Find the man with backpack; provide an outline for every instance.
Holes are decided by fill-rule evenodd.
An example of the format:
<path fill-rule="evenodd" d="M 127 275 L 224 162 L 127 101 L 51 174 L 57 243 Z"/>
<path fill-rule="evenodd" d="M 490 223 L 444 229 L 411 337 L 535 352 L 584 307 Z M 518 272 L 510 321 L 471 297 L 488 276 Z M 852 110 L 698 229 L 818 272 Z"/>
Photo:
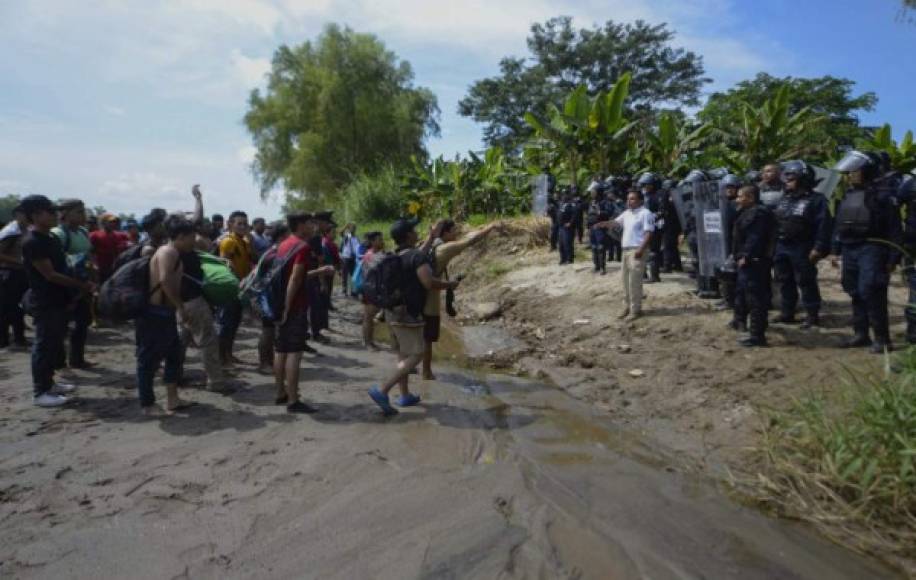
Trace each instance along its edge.
<path fill-rule="evenodd" d="M 299 399 L 299 369 L 308 334 L 308 318 L 309 296 L 306 286 L 306 278 L 333 275 L 335 267 L 327 265 L 309 270 L 311 250 L 307 241 L 314 236 L 317 225 L 314 215 L 303 213 L 288 214 L 287 221 L 291 234 L 277 248 L 277 260 L 281 260 L 285 293 L 283 297 L 282 315 L 276 327 L 274 367 L 274 374 L 277 391 L 277 405 L 286 405 L 288 413 L 312 413 L 317 410 Z"/>
<path fill-rule="evenodd" d="M 167 400 L 166 413 L 171 414 L 189 405 L 178 398 L 178 382 L 180 377 L 181 345 L 178 333 L 178 318 L 187 318 L 181 295 L 181 284 L 184 272 L 181 257 L 182 253 L 192 251 L 195 243 L 195 231 L 192 223 L 182 216 L 172 215 L 167 218 L 165 225 L 169 241 L 156 250 L 149 262 L 149 281 L 148 304 L 136 319 L 137 389 L 143 415 L 159 416 L 163 413 L 155 404 L 154 379 L 161 363 L 165 362 L 163 381 L 167 390 Z"/>
<path fill-rule="evenodd" d="M 90 259 L 92 248 L 88 231 L 84 226 L 86 222 L 86 212 L 83 202 L 77 199 L 71 199 L 60 202 L 60 225 L 52 230 L 52 234 L 58 238 L 65 254 L 71 275 L 89 283 L 95 276 Z M 67 306 L 69 323 L 74 324 L 69 336 L 69 357 L 63 351 L 58 354 L 57 368 L 64 368 L 69 361 L 69 367 L 83 369 L 90 368 L 95 365 L 85 360 L 85 348 L 89 326 L 92 320 L 91 296 L 85 293 L 74 296 Z"/>
<path fill-rule="evenodd" d="M 400 395 L 397 402 L 402 408 L 420 403 L 420 397 L 409 392 L 408 375 L 422 359 L 426 348 L 423 334 L 425 325 L 423 315 L 427 291 L 454 289 L 459 286 L 459 281 L 446 281 L 435 278 L 428 251 L 431 243 L 442 235 L 443 223 L 439 223 L 432 229 L 424 247 L 415 249 L 418 238 L 416 230 L 417 219 L 400 219 L 392 227 L 390 233 L 397 246 L 396 252 L 384 258 L 375 269 L 367 281 L 373 300 L 383 308 L 397 348 L 399 361 L 395 373 L 381 386 L 373 386 L 368 393 L 386 416 L 398 414 L 389 402 L 389 392 L 397 384 L 400 388 Z"/>
<path fill-rule="evenodd" d="M 74 390 L 74 386 L 58 383 L 54 379 L 55 368 L 64 349 L 64 339 L 68 318 L 66 306 L 71 302 L 74 290 L 84 295 L 91 295 L 96 289 L 91 282 L 71 276 L 63 249 L 57 238 L 51 234 L 51 230 L 57 223 L 57 208 L 46 196 L 32 195 L 21 199 L 20 207 L 31 227 L 22 244 L 23 263 L 28 279 L 30 289 L 27 295 L 27 309 L 33 317 L 35 335 L 32 347 L 31 362 L 35 405 L 43 407 L 55 407 L 68 403 L 66 395 Z"/>
<path fill-rule="evenodd" d="M 362 299 L 364 306 L 362 329 L 363 342 L 367 350 L 374 351 L 380 350 L 374 342 L 374 327 L 375 319 L 380 311 L 379 306 L 370 300 L 369 293 L 363 291 L 363 286 L 370 271 L 375 268 L 384 256 L 384 239 L 382 233 L 377 230 L 366 234 L 366 242 L 368 248 L 361 258 L 361 262 L 358 268 L 358 279 L 354 278 L 354 286 L 358 286 L 359 290 L 362 294 Z"/>

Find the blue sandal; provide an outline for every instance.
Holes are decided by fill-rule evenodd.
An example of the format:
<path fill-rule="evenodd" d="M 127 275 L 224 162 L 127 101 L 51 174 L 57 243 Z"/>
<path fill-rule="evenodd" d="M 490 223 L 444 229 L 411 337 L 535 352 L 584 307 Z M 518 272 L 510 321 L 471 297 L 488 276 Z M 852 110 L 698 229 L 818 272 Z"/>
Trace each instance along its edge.
<path fill-rule="evenodd" d="M 398 406 L 403 407 L 408 407 L 417 405 L 422 400 L 419 396 L 412 393 L 408 393 L 407 395 L 402 395 L 398 397 L 397 402 Z"/>
<path fill-rule="evenodd" d="M 367 392 L 372 399 L 381 409 L 384 415 L 387 416 L 397 415 L 398 411 L 391 406 L 388 396 L 380 391 L 377 386 L 374 386 Z"/>

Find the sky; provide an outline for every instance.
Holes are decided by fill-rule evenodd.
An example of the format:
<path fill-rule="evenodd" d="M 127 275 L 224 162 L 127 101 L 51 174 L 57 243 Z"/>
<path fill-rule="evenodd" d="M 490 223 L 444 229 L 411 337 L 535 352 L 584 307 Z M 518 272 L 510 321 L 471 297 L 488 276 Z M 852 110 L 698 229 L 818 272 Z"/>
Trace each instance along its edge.
<path fill-rule="evenodd" d="M 142 214 L 155 205 L 170 210 L 191 209 L 190 185 L 201 183 L 208 213 L 245 209 L 250 216 L 279 217 L 282 192 L 263 204 L 249 169 L 254 147 L 242 123 L 250 90 L 263 85 L 272 54 L 280 44 L 296 44 L 316 37 L 327 23 L 335 22 L 378 35 L 399 57 L 413 64 L 416 85 L 429 87 L 440 99 L 442 136 L 426 143 L 432 154 L 449 156 L 481 148 L 481 126 L 457 114 L 457 104 L 475 80 L 496 74 L 502 56 L 527 56 L 525 40 L 530 24 L 560 15 L 571 15 L 579 27 L 613 20 L 666 22 L 678 33 L 673 44 L 701 53 L 711 83 L 705 91 L 723 90 L 762 71 L 779 76 L 842 76 L 856 81 L 857 92 L 875 91 L 880 99 L 875 111 L 861 115 L 864 124 L 892 123 L 898 139 L 905 129 L 916 129 L 916 11 L 903 12 L 899 0 L 676 0 L 466 0 L 462 2 L 401 0 L 0 0 L 0 141 L 0 193 L 41 193 L 53 198 L 78 197 L 117 212 Z"/>

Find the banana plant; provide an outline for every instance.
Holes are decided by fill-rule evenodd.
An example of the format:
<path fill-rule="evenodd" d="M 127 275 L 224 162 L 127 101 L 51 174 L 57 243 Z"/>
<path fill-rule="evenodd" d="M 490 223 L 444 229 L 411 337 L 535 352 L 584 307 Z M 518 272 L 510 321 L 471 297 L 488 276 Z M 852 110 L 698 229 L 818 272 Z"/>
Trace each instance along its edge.
<path fill-rule="evenodd" d="M 643 170 L 659 172 L 666 175 L 683 175 L 691 168 L 696 166 L 693 159 L 699 151 L 704 148 L 713 132 L 713 128 L 710 124 L 693 125 L 668 111 L 660 115 L 655 132 L 646 133 L 640 147 L 645 165 Z"/>
<path fill-rule="evenodd" d="M 715 134 L 728 144 L 732 150 L 723 152 L 724 161 L 733 169 L 743 171 L 760 167 L 767 163 L 792 158 L 804 157 L 808 155 L 829 152 L 833 147 L 833 143 L 812 143 L 805 138 L 816 126 L 826 122 L 827 117 L 813 113 L 810 107 L 805 107 L 790 116 L 789 85 L 784 85 L 777 90 L 776 94 L 765 102 L 762 107 L 756 108 L 746 101 L 742 103 L 741 123 L 732 127 L 716 127 Z"/>
<path fill-rule="evenodd" d="M 627 122 L 624 104 L 628 95 L 631 76 L 628 72 L 619 78 L 610 91 L 599 93 L 592 102 L 589 112 L 588 125 L 589 130 L 588 135 L 592 143 L 592 147 L 600 172 L 607 175 L 611 169 L 612 160 L 616 162 L 614 170 L 622 169 L 620 163 L 629 147 L 632 140 L 630 135 L 638 122 Z"/>
<path fill-rule="evenodd" d="M 892 130 L 890 124 L 885 124 L 877 130 L 868 138 L 859 140 L 858 145 L 863 148 L 867 149 L 887 152 L 890 157 L 893 169 L 905 173 L 916 169 L 916 145 L 912 131 L 907 131 L 899 145 L 892 137 Z"/>
<path fill-rule="evenodd" d="M 531 143 L 529 147 L 548 145 L 557 155 L 565 160 L 571 186 L 577 186 L 579 170 L 588 154 L 590 132 L 589 123 L 591 104 L 585 85 L 581 85 L 565 99 L 562 111 L 552 103 L 548 105 L 546 121 L 542 121 L 531 112 L 525 113 L 525 120 L 534 130 L 536 135 L 541 141 Z"/>

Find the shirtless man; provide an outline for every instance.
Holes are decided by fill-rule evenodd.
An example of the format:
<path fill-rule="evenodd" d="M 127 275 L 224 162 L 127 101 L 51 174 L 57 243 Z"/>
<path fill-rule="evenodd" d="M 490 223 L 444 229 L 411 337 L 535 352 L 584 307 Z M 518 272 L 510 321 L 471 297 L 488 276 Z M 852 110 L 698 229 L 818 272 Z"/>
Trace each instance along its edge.
<path fill-rule="evenodd" d="M 180 291 L 183 272 L 181 254 L 193 250 L 195 241 L 195 231 L 191 222 L 181 216 L 173 215 L 164 220 L 168 242 L 157 248 L 150 261 L 150 295 L 148 308 L 136 321 L 137 383 L 139 399 L 143 413 L 148 416 L 161 416 L 163 411 L 155 404 L 153 384 L 155 375 L 161 363 L 165 361 L 163 380 L 167 393 L 166 414 L 172 414 L 189 405 L 178 398 L 177 388 L 180 375 L 181 345 L 178 333 L 177 317 L 186 317 Z"/>

